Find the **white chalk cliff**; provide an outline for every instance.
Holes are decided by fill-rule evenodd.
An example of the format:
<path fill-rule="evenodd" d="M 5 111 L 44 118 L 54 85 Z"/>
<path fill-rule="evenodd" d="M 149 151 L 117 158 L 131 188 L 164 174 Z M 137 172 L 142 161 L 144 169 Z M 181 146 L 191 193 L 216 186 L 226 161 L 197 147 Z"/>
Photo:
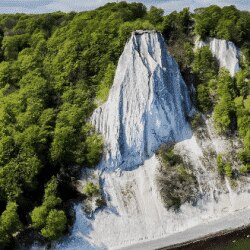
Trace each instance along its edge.
<path fill-rule="evenodd" d="M 210 49 L 212 53 L 217 59 L 219 63 L 220 67 L 224 67 L 225 68 L 230 72 L 231 76 L 234 76 L 237 71 L 239 71 L 240 67 L 239 65 L 240 53 L 239 49 L 237 48 L 233 42 L 221 39 L 213 38 L 208 38 L 204 41 L 199 40 L 196 40 L 195 46 L 196 48 L 200 48 L 204 46 L 209 46 Z"/>
<path fill-rule="evenodd" d="M 250 185 L 248 176 L 243 176 L 231 183 L 230 179 L 221 177 L 218 173 L 216 162 L 216 154 L 220 153 L 233 163 L 233 169 L 237 172 L 240 166 L 239 162 L 235 161 L 235 155 L 241 144 L 237 138 L 228 139 L 217 135 L 213 128 L 211 119 L 206 120 L 204 126 L 193 134 L 187 121 L 187 117 L 192 109 L 187 88 L 181 77 L 178 66 L 174 60 L 168 53 L 161 34 L 153 31 L 138 31 L 133 33 L 131 38 L 127 43 L 119 61 L 113 85 L 106 103 L 97 109 L 90 120 L 96 128 L 104 137 L 105 149 L 104 157 L 97 170 L 93 170 L 93 174 L 99 178 L 103 193 L 107 203 L 106 207 L 94 213 L 91 219 L 82 211 L 82 204 L 75 204 L 76 219 L 71 234 L 56 245 L 56 249 L 84 250 L 105 249 L 119 249 L 123 247 L 130 249 L 153 249 L 190 240 L 222 230 L 241 226 L 250 223 Z M 156 179 L 159 172 L 160 162 L 154 153 L 161 144 L 171 141 L 176 141 L 175 152 L 180 155 L 196 177 L 199 188 L 199 193 L 196 204 L 184 203 L 178 212 L 166 209 L 162 201 Z M 229 47 L 233 50 L 225 50 L 224 42 L 219 42 L 217 50 L 223 50 L 226 54 L 220 56 L 222 63 L 234 50 L 234 46 Z M 233 63 L 228 63 L 230 70 Z"/>
<path fill-rule="evenodd" d="M 125 48 L 119 60 L 113 84 L 107 102 L 96 110 L 92 117 L 92 122 L 98 132 L 103 135 L 105 143 L 105 151 L 103 164 L 110 169 L 117 168 L 126 169 L 130 169 L 141 164 L 157 150 L 162 143 L 173 141 L 179 141 L 191 137 L 191 131 L 187 119 L 191 111 L 191 104 L 186 86 L 180 73 L 178 65 L 172 57 L 168 54 L 164 40 L 161 34 L 154 31 L 136 31 L 132 35 Z"/>

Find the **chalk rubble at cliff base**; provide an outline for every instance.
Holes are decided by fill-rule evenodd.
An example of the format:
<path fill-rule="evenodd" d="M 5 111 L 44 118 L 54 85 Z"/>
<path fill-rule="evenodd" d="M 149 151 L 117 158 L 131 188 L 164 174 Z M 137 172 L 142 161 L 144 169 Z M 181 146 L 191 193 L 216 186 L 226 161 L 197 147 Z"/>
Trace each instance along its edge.
<path fill-rule="evenodd" d="M 175 144 L 175 151 L 184 156 L 187 162 L 192 163 L 193 170 L 196 175 L 203 193 L 203 197 L 199 199 L 195 207 L 188 203 L 183 204 L 178 214 L 172 210 L 166 210 L 160 196 L 155 177 L 158 172 L 159 165 L 159 161 L 155 155 L 146 161 L 143 165 L 132 171 L 115 171 L 111 173 L 107 172 L 101 176 L 105 181 L 103 186 L 108 202 L 107 208 L 96 213 L 94 219 L 88 219 L 83 212 L 80 204 L 75 207 L 76 213 L 76 220 L 72 235 L 64 244 L 60 245 L 60 249 L 79 249 L 80 244 L 88 244 L 86 249 L 105 249 L 117 249 L 135 244 L 146 241 L 148 246 L 163 246 L 161 240 L 154 242 L 150 245 L 149 240 L 165 238 L 170 241 L 163 244 L 168 245 L 176 239 L 176 243 L 191 239 L 221 230 L 227 229 L 227 225 L 238 227 L 250 223 L 249 217 L 239 217 L 240 211 L 250 209 L 249 205 L 249 185 L 246 179 L 241 182 L 236 189 L 232 189 L 227 183 L 227 181 L 222 182 L 216 170 L 216 166 L 204 165 L 203 160 L 205 160 L 204 153 L 208 147 L 214 145 L 220 153 L 230 148 L 232 144 L 223 138 L 217 138 L 212 131 L 203 146 L 199 145 L 199 140 L 195 135 L 191 138 Z M 226 224 L 222 218 L 230 219 L 230 223 Z M 209 224 L 208 228 L 201 226 Z M 141 250 L 146 246 L 143 243 Z M 139 249 L 136 244 L 134 249 Z M 210 120 L 206 126 L 210 126 Z M 201 230 L 197 233 L 197 227 Z"/>

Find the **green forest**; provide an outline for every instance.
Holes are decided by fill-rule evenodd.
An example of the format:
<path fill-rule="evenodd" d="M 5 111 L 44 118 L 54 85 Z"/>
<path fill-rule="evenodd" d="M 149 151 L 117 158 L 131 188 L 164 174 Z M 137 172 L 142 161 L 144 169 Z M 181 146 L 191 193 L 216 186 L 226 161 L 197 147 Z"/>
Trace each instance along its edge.
<path fill-rule="evenodd" d="M 214 120 L 215 126 L 221 134 L 238 133 L 244 142 L 244 147 L 239 155 L 242 162 L 242 173 L 250 172 L 250 85 L 249 81 L 250 53 L 250 13 L 237 10 L 234 6 L 224 7 L 213 6 L 195 10 L 192 14 L 187 8 L 164 16 L 164 10 L 153 7 L 147 10 L 143 4 L 121 2 L 117 3 L 110 3 L 93 11 L 77 13 L 67 13 L 57 12 L 48 14 L 30 15 L 26 14 L 0 15 L 0 248 L 12 248 L 16 237 L 26 230 L 30 230 L 48 242 L 57 239 L 70 228 L 72 217 L 68 211 L 68 202 L 79 196 L 71 183 L 72 178 L 77 178 L 82 168 L 96 166 L 102 155 L 103 142 L 101 136 L 96 134 L 88 119 L 98 104 L 105 102 L 112 83 L 118 59 L 132 31 L 138 29 L 153 29 L 162 32 L 171 53 L 179 64 L 183 77 L 188 85 L 194 83 L 197 92 L 194 100 L 199 111 L 206 114 L 214 111 Z M 207 37 L 215 37 L 233 41 L 242 51 L 241 69 L 233 80 L 225 69 L 220 70 L 208 47 L 193 52 L 194 36 Z"/>

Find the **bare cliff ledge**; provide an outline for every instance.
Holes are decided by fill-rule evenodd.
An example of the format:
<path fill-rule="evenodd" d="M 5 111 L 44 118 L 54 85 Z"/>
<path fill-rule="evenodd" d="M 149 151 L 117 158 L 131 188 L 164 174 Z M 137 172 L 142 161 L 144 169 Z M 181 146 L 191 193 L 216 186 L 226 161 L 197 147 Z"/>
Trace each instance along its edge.
<path fill-rule="evenodd" d="M 105 152 L 102 167 L 112 169 L 117 168 L 124 169 L 132 169 L 141 164 L 155 152 L 161 144 L 172 141 L 180 141 L 184 139 L 190 138 L 192 134 L 187 119 L 191 111 L 191 104 L 188 91 L 180 73 L 178 65 L 172 57 L 168 54 L 164 40 L 161 34 L 155 31 L 137 31 L 133 32 L 119 60 L 113 84 L 107 102 L 94 111 L 91 121 L 98 131 L 103 135 L 105 143 Z"/>

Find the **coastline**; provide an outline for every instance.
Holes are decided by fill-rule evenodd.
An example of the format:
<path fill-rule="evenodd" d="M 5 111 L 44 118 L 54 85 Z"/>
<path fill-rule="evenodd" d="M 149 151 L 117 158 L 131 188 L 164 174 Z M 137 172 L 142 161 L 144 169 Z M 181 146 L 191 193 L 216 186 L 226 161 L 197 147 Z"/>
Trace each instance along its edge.
<path fill-rule="evenodd" d="M 248 231 L 250 235 L 250 208 L 248 208 L 229 214 L 218 219 L 213 220 L 209 221 L 204 221 L 204 223 L 180 232 L 169 235 L 165 237 L 133 244 L 115 249 L 126 250 L 132 249 L 141 250 L 149 250 L 156 249 L 160 250 L 175 249 L 210 249 L 207 248 L 212 240 L 222 237 L 229 238 L 234 232 L 242 232 L 241 238 Z"/>
<path fill-rule="evenodd" d="M 179 249 L 184 250 L 195 250 L 204 249 L 202 250 L 211 249 L 223 249 L 233 243 L 237 243 L 239 240 L 244 239 L 249 239 L 249 245 L 250 243 L 250 223 L 249 225 L 238 228 L 226 230 L 222 231 L 218 233 L 208 235 L 202 238 L 170 246 L 157 249 L 158 250 L 170 250 L 174 249 L 179 250 Z"/>

